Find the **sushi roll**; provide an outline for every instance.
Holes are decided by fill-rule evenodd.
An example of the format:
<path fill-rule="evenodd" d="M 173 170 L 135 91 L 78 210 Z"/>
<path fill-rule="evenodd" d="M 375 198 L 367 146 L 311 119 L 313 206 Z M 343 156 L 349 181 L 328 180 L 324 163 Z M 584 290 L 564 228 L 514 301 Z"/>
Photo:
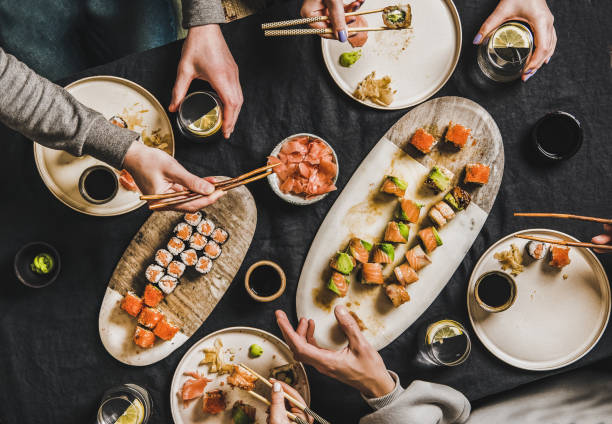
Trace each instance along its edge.
<path fill-rule="evenodd" d="M 458 186 L 454 186 L 446 195 L 444 199 L 455 211 L 459 211 L 463 210 L 468 207 L 471 201 L 471 197 L 469 193 Z"/>
<path fill-rule="evenodd" d="M 432 262 L 429 256 L 425 253 L 420 245 L 416 245 L 416 246 L 406 252 L 405 257 L 410 267 L 417 271 L 428 265 Z"/>
<path fill-rule="evenodd" d="M 206 237 L 201 234 L 197 232 L 194 232 L 189 241 L 189 247 L 194 250 L 199 251 L 203 250 L 207 242 L 208 241 Z"/>
<path fill-rule="evenodd" d="M 382 271 L 382 265 L 379 263 L 363 263 L 361 271 L 361 280 L 362 284 L 374 284 L 381 285 L 384 283 Z"/>
<path fill-rule="evenodd" d="M 132 292 L 128 291 L 125 296 L 121 303 L 121 308 L 125 311 L 130 315 L 134 317 L 137 317 L 141 311 L 143 307 L 143 299 L 138 296 Z"/>
<path fill-rule="evenodd" d="M 552 246 L 550 249 L 551 255 L 550 253 L 551 259 L 549 265 L 556 268 L 562 268 L 570 264 L 571 261 L 569 257 L 570 248 L 568 247 L 565 248 L 560 246 Z"/>
<path fill-rule="evenodd" d="M 373 254 L 373 262 L 378 263 L 391 263 L 394 261 L 395 251 L 394 246 L 389 243 L 380 243 L 376 245 Z"/>
<path fill-rule="evenodd" d="M 349 277 L 338 272 L 334 271 L 328 283 L 327 288 L 338 295 L 339 297 L 343 297 L 347 294 L 349 286 L 350 281 Z"/>
<path fill-rule="evenodd" d="M 213 240 L 220 245 L 225 243 L 229 237 L 228 233 L 225 229 L 218 227 L 213 230 L 213 231 L 211 235 L 212 240 Z"/>
<path fill-rule="evenodd" d="M 194 266 L 197 262 L 198 257 L 197 252 L 193 249 L 187 249 L 180 254 L 180 258 L 183 264 L 187 266 Z"/>
<path fill-rule="evenodd" d="M 410 143 L 411 144 L 422 153 L 426 154 L 431 152 L 432 148 L 437 144 L 437 140 L 423 128 L 418 128 L 412 137 Z"/>
<path fill-rule="evenodd" d="M 216 415 L 223 412 L 227 408 L 226 401 L 226 397 L 225 392 L 219 389 L 206 392 L 202 399 L 203 403 L 202 410 L 204 412 L 212 415 Z M 235 422 L 237 421 L 231 420 Z"/>
<path fill-rule="evenodd" d="M 212 260 L 205 256 L 201 256 L 198 260 L 195 266 L 195 270 L 201 274 L 205 274 L 209 273 L 212 267 Z"/>
<path fill-rule="evenodd" d="M 349 243 L 349 251 L 353 258 L 357 261 L 361 263 L 367 263 L 369 259 L 370 252 L 372 249 L 372 244 L 364 240 L 357 238 L 352 238 Z"/>
<path fill-rule="evenodd" d="M 147 284 L 145 288 L 144 294 L 143 296 L 145 305 L 152 307 L 156 307 L 162 299 L 163 299 L 164 295 L 161 290 L 157 287 L 151 284 Z"/>
<path fill-rule="evenodd" d="M 447 221 L 441 213 L 434 207 L 432 207 L 429 212 L 428 216 L 433 223 L 439 228 L 441 228 L 446 225 Z"/>
<path fill-rule="evenodd" d="M 222 250 L 220 246 L 215 242 L 211 240 L 209 240 L 206 244 L 204 248 L 204 254 L 209 257 L 209 258 L 214 259 L 218 258 L 221 254 Z"/>
<path fill-rule="evenodd" d="M 174 233 L 176 237 L 186 242 L 189 241 L 193 231 L 193 227 L 190 225 L 184 222 L 179 222 L 174 229 Z"/>
<path fill-rule="evenodd" d="M 154 264 L 150 264 L 147 268 L 145 272 L 146 279 L 151 283 L 155 284 L 161 279 L 164 274 L 164 270 L 161 266 Z"/>
<path fill-rule="evenodd" d="M 126 129 L 128 128 L 128 124 L 127 123 L 121 116 L 115 115 L 110 118 L 109 117 L 109 122 L 117 127 Z"/>
<path fill-rule="evenodd" d="M 430 210 L 428 214 L 429 218 L 440 228 L 444 226 L 449 221 L 455 217 L 455 214 L 452 208 L 444 201 L 440 201 L 433 206 Z"/>
<path fill-rule="evenodd" d="M 546 243 L 535 241 L 530 241 L 527 245 L 527 251 L 529 255 L 535 260 L 539 260 L 543 259 L 546 255 L 549 249 L 549 245 Z"/>
<path fill-rule="evenodd" d="M 418 275 L 414 269 L 405 263 L 401 265 L 394 268 L 394 273 L 398 282 L 403 286 L 414 283 L 419 279 Z"/>
<path fill-rule="evenodd" d="M 467 184 L 473 183 L 471 184 L 483 185 L 487 183 L 489 179 L 490 173 L 490 167 L 486 165 L 479 163 L 473 163 L 471 164 L 467 164 L 465 168 L 465 172 L 464 183 Z"/>
<path fill-rule="evenodd" d="M 396 222 L 392 221 L 388 223 L 384 236 L 384 241 L 399 243 L 406 243 L 409 236 L 409 226 L 401 221 Z"/>
<path fill-rule="evenodd" d="M 425 206 L 421 204 L 409 199 L 404 199 L 400 201 L 400 202 L 396 216 L 398 219 L 412 223 L 417 223 L 419 219 L 421 207 Z"/>
<path fill-rule="evenodd" d="M 330 267 L 335 270 L 341 273 L 346 275 L 350 274 L 356 265 L 356 259 L 347 253 L 345 252 L 338 252 L 332 259 L 330 263 Z"/>
<path fill-rule="evenodd" d="M 197 227 L 197 231 L 205 236 L 211 236 L 215 228 L 215 225 L 213 221 L 207 218 L 203 218 L 201 222 L 199 223 Z"/>
<path fill-rule="evenodd" d="M 407 187 L 407 183 L 399 178 L 390 175 L 386 175 L 380 190 L 382 192 L 394 195 L 400 198 L 404 197 Z"/>
<path fill-rule="evenodd" d="M 454 123 L 450 121 L 446 132 L 445 139 L 446 141 L 451 143 L 460 149 L 464 147 L 468 140 L 470 135 L 471 129 L 465 127 L 459 124 Z"/>
<path fill-rule="evenodd" d="M 410 296 L 404 287 L 400 285 L 396 284 L 390 284 L 385 287 L 385 292 L 388 297 L 396 308 L 409 301 L 410 300 Z"/>
<path fill-rule="evenodd" d="M 167 246 L 167 250 L 172 254 L 176 256 L 180 254 L 185 248 L 185 244 L 182 240 L 177 237 L 172 237 L 168 242 Z"/>
<path fill-rule="evenodd" d="M 449 189 L 454 178 L 454 174 L 446 168 L 440 165 L 437 165 L 432 168 L 425 181 L 425 185 L 429 187 L 436 193 L 444 192 Z"/>
<path fill-rule="evenodd" d="M 164 249 L 160 249 L 156 252 L 155 257 L 155 262 L 160 266 L 164 268 L 166 268 L 170 262 L 174 259 L 174 257 L 168 250 Z"/>
<path fill-rule="evenodd" d="M 136 327 L 133 339 L 134 343 L 138 346 L 142 348 L 149 348 L 153 346 L 155 341 L 155 337 L 154 333 L 148 330 L 141 327 Z"/>
<path fill-rule="evenodd" d="M 186 266 L 184 263 L 176 260 L 170 263 L 166 271 L 169 276 L 173 277 L 178 279 L 181 278 L 185 270 Z"/>
<path fill-rule="evenodd" d="M 202 213 L 198 211 L 199 212 L 189 213 L 185 213 L 184 218 L 185 222 L 194 227 L 195 227 L 199 224 L 202 219 Z"/>
<path fill-rule="evenodd" d="M 419 237 L 422 242 L 426 252 L 429 253 L 433 252 L 437 247 L 442 245 L 443 243 L 435 227 L 427 227 L 418 232 Z"/>
<path fill-rule="evenodd" d="M 164 316 L 155 327 L 153 333 L 158 337 L 163 340 L 168 341 L 172 339 L 179 330 L 179 327 L 168 322 Z"/>
<path fill-rule="evenodd" d="M 382 14 L 383 22 L 387 27 L 395 29 L 406 28 L 410 28 L 412 16 L 411 12 L 411 8 L 409 4 L 405 4 L 403 5 L 396 5 L 388 6 L 384 8 Z"/>
<path fill-rule="evenodd" d="M 167 295 L 171 294 L 175 289 L 178 284 L 178 279 L 169 275 L 164 275 L 160 280 L 158 284 L 158 287 Z"/>
<path fill-rule="evenodd" d="M 149 307 L 145 307 L 139 315 L 138 320 L 138 324 L 139 324 L 147 328 L 153 329 L 163 317 L 162 312 L 154 308 Z"/>

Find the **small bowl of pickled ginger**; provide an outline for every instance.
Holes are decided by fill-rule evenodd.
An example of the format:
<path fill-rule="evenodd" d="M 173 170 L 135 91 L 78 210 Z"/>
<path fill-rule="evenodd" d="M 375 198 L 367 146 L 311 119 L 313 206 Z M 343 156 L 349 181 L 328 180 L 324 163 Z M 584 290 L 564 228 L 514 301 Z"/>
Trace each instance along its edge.
<path fill-rule="evenodd" d="M 272 174 L 268 176 L 268 181 L 273 191 L 281 198 L 289 203 L 297 205 L 305 205 L 312 204 L 322 199 L 330 192 L 336 190 L 336 183 L 339 169 L 337 155 L 331 146 L 323 139 L 313 134 L 305 133 L 288 136 L 276 146 L 268 157 L 268 164 L 279 164 L 273 168 Z"/>

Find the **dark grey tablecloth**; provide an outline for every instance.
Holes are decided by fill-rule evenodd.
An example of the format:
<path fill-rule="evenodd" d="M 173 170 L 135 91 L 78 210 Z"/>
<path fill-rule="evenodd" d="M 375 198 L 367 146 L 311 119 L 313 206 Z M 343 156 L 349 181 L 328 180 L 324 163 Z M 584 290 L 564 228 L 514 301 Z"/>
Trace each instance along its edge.
<path fill-rule="evenodd" d="M 308 247 L 337 192 L 312 207 L 294 207 L 280 201 L 263 181 L 250 186 L 258 207 L 258 224 L 253 243 L 241 269 L 224 298 L 192 339 L 162 362 L 143 368 L 123 366 L 105 352 L 98 335 L 98 310 L 109 278 L 126 245 L 150 213 L 144 208 L 121 217 L 97 218 L 78 214 L 57 201 L 44 186 L 35 168 L 31 143 L 2 126 L 0 133 L 4 150 L 2 171 L 3 193 L 0 257 L 0 420 L 4 423 L 92 422 L 103 390 L 121 382 L 136 382 L 149 388 L 155 403 L 151 423 L 170 423 L 169 386 L 177 362 L 196 340 L 214 330 L 235 325 L 251 325 L 279 334 L 271 311 L 281 307 L 295 319 L 295 288 Z M 564 231 L 586 241 L 601 229 L 599 225 L 576 222 L 512 218 L 513 210 L 563 211 L 595 216 L 611 216 L 610 183 L 612 95 L 609 49 L 612 35 L 608 20 L 612 13 L 612 3 L 581 0 L 573 2 L 550 1 L 560 42 L 555 57 L 526 84 L 517 83 L 500 92 L 488 93 L 476 89 L 468 82 L 466 66 L 473 63 L 471 40 L 477 28 L 496 2 L 458 2 L 464 30 L 464 50 L 461 63 L 450 82 L 436 95 L 463 95 L 480 103 L 494 116 L 501 130 L 506 148 L 505 176 L 495 205 L 479 237 L 448 285 L 419 321 L 381 352 L 389 368 L 398 372 L 404 384 L 418 378 L 449 384 L 476 400 L 552 374 L 525 372 L 505 365 L 487 352 L 476 339 L 470 359 L 457 368 L 428 370 L 413 365 L 416 327 L 438 315 L 453 316 L 467 324 L 464 290 L 474 263 L 489 245 L 504 235 L 526 227 L 548 227 Z M 223 28 L 240 69 L 245 101 L 235 133 L 230 141 L 207 145 L 192 145 L 177 134 L 177 159 L 199 175 L 234 175 L 260 165 L 273 146 L 288 134 L 305 131 L 319 134 L 334 145 L 341 165 L 338 185 L 341 190 L 366 153 L 405 111 L 383 112 L 365 108 L 344 95 L 331 80 L 321 59 L 320 42 L 316 37 L 264 39 L 259 28 L 260 22 L 298 15 L 299 4 L 295 0 Z M 524 141 L 531 125 L 543 114 L 560 108 L 574 114 L 584 123 L 585 142 L 579 153 L 568 163 L 544 167 L 533 161 Z M 108 74 L 129 78 L 150 90 L 164 105 L 168 105 L 181 45 L 176 43 L 80 73 L 62 84 L 89 75 Z M 13 277 L 12 260 L 18 247 L 31 240 L 44 240 L 58 247 L 63 261 L 61 276 L 53 286 L 38 290 L 25 288 Z M 354 422 L 368 410 L 357 393 L 309 369 L 314 409 L 334 422 Z M 289 283 L 285 296 L 269 305 L 252 302 L 241 285 L 246 265 L 263 258 L 275 259 L 286 269 Z M 571 367 L 582 366 L 612 355 L 612 336 L 608 330 L 594 350 Z M 612 270 L 612 255 L 601 258 L 608 273 Z"/>

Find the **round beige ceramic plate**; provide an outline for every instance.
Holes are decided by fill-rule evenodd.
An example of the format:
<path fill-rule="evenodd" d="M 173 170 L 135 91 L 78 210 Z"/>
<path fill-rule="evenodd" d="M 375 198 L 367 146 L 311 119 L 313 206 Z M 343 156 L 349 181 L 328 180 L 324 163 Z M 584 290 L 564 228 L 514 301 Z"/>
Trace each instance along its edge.
<path fill-rule="evenodd" d="M 569 254 L 571 263 L 560 271 L 548 265 L 549 257 L 538 261 L 531 259 L 525 251 L 527 240 L 517 239 L 513 235 L 520 234 L 575 241 L 573 237 L 557 231 L 544 229 L 528 229 L 506 236 L 489 248 L 476 265 L 470 279 L 467 295 L 468 310 L 475 333 L 490 352 L 503 361 L 518 368 L 537 371 L 551 370 L 567 366 L 584 356 L 596 345 L 604 331 L 609 319 L 611 302 L 609 282 L 601 263 L 590 250 L 572 247 Z M 487 313 L 478 306 L 474 297 L 474 286 L 478 277 L 488 271 L 501 269 L 499 262 L 493 257 L 496 252 L 507 250 L 514 244 L 524 252 L 524 271 L 515 277 L 518 288 L 516 301 L 510 309 L 497 313 Z"/>
<path fill-rule="evenodd" d="M 369 32 L 368 39 L 364 47 L 352 48 L 348 42 L 344 43 L 334 40 L 322 39 L 322 47 L 323 57 L 328 70 L 336 84 L 348 95 L 367 106 L 386 110 L 401 109 L 416 105 L 430 98 L 448 81 L 454 70 L 458 61 L 461 48 L 461 25 L 458 13 L 451 0 L 408 0 L 412 11 L 412 29 Z M 352 95 L 358 84 L 373 71 L 376 71 L 376 77 L 390 76 L 392 81 L 391 86 L 396 92 L 393 102 L 388 106 L 382 106 L 369 101 L 357 100 Z M 362 57 L 352 66 L 347 68 L 339 65 L 339 56 L 344 52 L 357 50 L 362 49 Z M 377 9 L 399 3 L 391 0 L 369 0 L 362 6 L 363 10 Z M 364 15 L 369 27 L 383 27 L 381 13 Z"/>
<path fill-rule="evenodd" d="M 232 389 L 226 382 L 227 375 L 208 374 L 208 365 L 199 365 L 204 356 L 203 349 L 212 348 L 216 339 L 220 339 L 223 344 L 222 350 L 225 360 L 230 359 L 233 364 L 243 363 L 264 377 L 268 377 L 270 369 L 294 362 L 292 353 L 287 345 L 277 337 L 265 331 L 249 327 L 230 327 L 210 334 L 195 343 L 184 356 L 176 368 L 171 385 L 170 398 L 172 416 L 175 424 L 212 423 L 231 423 L 231 408 L 235 401 L 240 400 L 257 408 L 256 417 L 256 423 L 265 423 L 267 406 L 243 390 L 236 388 Z M 217 415 L 210 415 L 202 412 L 202 399 L 189 401 L 186 406 L 181 399 L 181 390 L 184 382 L 190 378 L 185 373 L 195 371 L 212 380 L 206 387 L 206 391 L 220 389 L 226 392 L 226 411 Z M 302 364 L 298 362 L 296 388 L 309 405 L 310 402 L 310 389 L 306 373 Z M 257 358 L 249 358 L 248 353 L 250 345 L 255 343 L 263 347 L 263 354 Z M 269 399 L 269 390 L 262 382 L 257 382 L 254 391 Z"/>
<path fill-rule="evenodd" d="M 70 84 L 66 88 L 78 101 L 101 113 L 107 118 L 117 115 L 121 116 L 132 130 L 150 137 L 154 134 L 166 139 L 167 145 L 164 150 L 174 156 L 174 139 L 171 124 L 162 106 L 152 94 L 139 85 L 126 79 L 110 76 L 97 76 L 81 79 Z M 139 193 L 127 190 L 120 185 L 117 195 L 109 202 L 101 205 L 97 205 L 87 202 L 80 193 L 78 187 L 79 179 L 84 169 L 104 163 L 90 156 L 76 157 L 66 152 L 47 148 L 34 142 L 34 154 L 36 165 L 43 181 L 55 197 L 63 203 L 76 211 L 95 216 L 110 216 L 123 214 L 138 208 L 146 202 L 139 200 Z"/>

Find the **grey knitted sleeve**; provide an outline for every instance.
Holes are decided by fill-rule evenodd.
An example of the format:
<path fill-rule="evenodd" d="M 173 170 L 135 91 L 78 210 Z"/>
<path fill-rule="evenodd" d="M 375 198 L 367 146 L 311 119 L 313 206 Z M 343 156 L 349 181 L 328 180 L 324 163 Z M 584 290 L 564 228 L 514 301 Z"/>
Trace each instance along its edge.
<path fill-rule="evenodd" d="M 222 23 L 226 22 L 224 9 L 221 0 L 183 0 L 182 7 L 183 18 L 182 25 L 185 29 L 195 26 L 218 23 Z"/>

